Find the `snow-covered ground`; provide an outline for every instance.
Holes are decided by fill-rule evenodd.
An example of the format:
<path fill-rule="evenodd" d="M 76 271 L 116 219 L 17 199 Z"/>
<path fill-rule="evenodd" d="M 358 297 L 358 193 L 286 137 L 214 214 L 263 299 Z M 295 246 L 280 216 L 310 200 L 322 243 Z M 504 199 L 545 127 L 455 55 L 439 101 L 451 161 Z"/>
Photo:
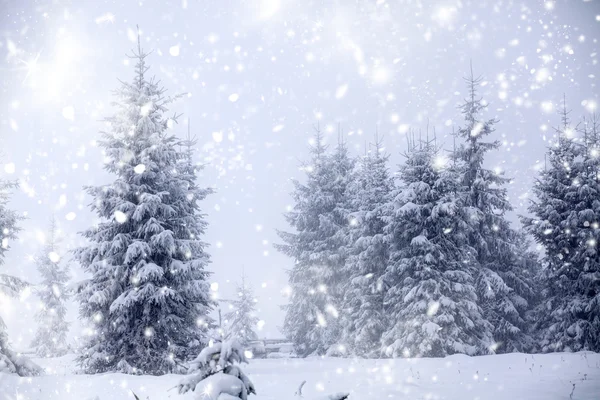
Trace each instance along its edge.
<path fill-rule="evenodd" d="M 517 354 L 477 357 L 458 355 L 437 359 L 358 360 L 332 358 L 284 359 L 269 359 L 253 360 L 244 369 L 256 386 L 259 395 L 249 397 L 258 400 L 276 400 L 299 399 L 293 395 L 302 381 L 308 381 L 303 389 L 304 399 L 310 400 L 324 394 L 346 391 L 351 393 L 350 400 L 408 399 L 450 399 L 465 400 L 469 399 L 550 400 L 555 399 L 600 400 L 600 354 L 581 352 L 531 355 Z M 174 387 L 182 377 L 175 374 L 158 377 L 115 374 L 91 375 L 77 375 L 72 355 L 60 358 L 35 361 L 47 368 L 49 375 L 31 378 L 20 378 L 14 375 L 0 374 L 0 400 L 23 400 L 46 399 L 108 400 L 133 399 L 132 390 L 143 400 L 184 399 L 203 398 L 199 393 L 178 394 Z"/>

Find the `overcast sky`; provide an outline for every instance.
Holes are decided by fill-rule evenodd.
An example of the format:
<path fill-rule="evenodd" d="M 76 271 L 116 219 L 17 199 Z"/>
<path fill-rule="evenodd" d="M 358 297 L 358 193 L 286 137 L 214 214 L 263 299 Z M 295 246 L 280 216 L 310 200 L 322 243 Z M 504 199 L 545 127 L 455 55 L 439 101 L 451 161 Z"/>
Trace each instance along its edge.
<path fill-rule="evenodd" d="M 132 80 L 133 66 L 126 56 L 134 44 L 138 24 L 144 49 L 154 51 L 148 60 L 154 74 L 172 94 L 186 93 L 171 110 L 183 114 L 172 133 L 185 136 L 189 117 L 192 131 L 198 138 L 197 161 L 207 165 L 200 182 L 218 190 L 202 204 L 210 223 L 206 239 L 210 243 L 212 282 L 219 283 L 218 297 L 232 297 L 234 285 L 244 270 L 254 288 L 264 325 L 260 336 L 281 337 L 286 271 L 294 262 L 275 251 L 276 229 L 288 229 L 282 214 L 290 204 L 291 178 L 303 178 L 298 163 L 308 158 L 307 144 L 318 121 L 329 143 L 335 144 L 338 123 L 345 132 L 354 154 L 362 154 L 377 127 L 395 168 L 405 148 L 406 129 L 435 127 L 438 137 L 450 148 L 448 134 L 462 123 L 457 107 L 466 93 L 463 80 L 472 58 L 475 73 L 484 77 L 482 93 L 489 103 L 488 116 L 501 119 L 494 137 L 503 141 L 502 149 L 489 157 L 489 167 L 498 168 L 514 179 L 508 191 L 517 213 L 524 213 L 529 189 L 559 119 L 555 111 L 565 93 L 573 119 L 591 113 L 598 102 L 598 41 L 600 34 L 600 5 L 598 1 L 385 1 L 295 1 L 289 0 L 221 1 L 61 1 L 0 0 L 0 178 L 18 179 L 22 185 L 14 194 L 10 206 L 27 216 L 18 243 L 14 243 L 1 270 L 36 282 L 40 279 L 29 257 L 40 248 L 50 216 L 55 214 L 63 234 L 63 253 L 82 242 L 77 233 L 95 222 L 82 186 L 110 183 L 114 178 L 104 171 L 100 149 L 94 145 L 104 117 L 111 115 L 111 91 L 119 85 L 117 79 Z M 0 314 L 5 318 L 16 347 L 27 347 L 35 327 L 31 319 L 38 302 L 34 295 L 11 301 L 0 299 Z M 80 335 L 76 305 L 70 305 L 69 319 L 74 323 L 71 336 Z M 84 277 L 79 265 L 71 264 L 74 280 Z"/>

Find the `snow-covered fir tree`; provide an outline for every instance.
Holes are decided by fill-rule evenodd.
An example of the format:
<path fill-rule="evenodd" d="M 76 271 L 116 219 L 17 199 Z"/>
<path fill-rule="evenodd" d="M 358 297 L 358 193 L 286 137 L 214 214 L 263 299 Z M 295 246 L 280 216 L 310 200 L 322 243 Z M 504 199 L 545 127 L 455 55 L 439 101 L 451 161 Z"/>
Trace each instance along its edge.
<path fill-rule="evenodd" d="M 341 343 L 346 347 L 348 353 L 363 356 L 378 355 L 380 339 L 386 325 L 387 316 L 384 310 L 384 292 L 381 279 L 388 259 L 388 245 L 385 239 L 382 215 L 383 206 L 388 200 L 394 184 L 387 167 L 388 155 L 384 154 L 381 141 L 376 137 L 374 148 L 363 157 L 358 164 L 353 180 L 349 187 L 351 211 L 348 232 L 348 257 L 345 264 L 346 286 L 344 293 L 343 309 L 341 314 L 342 334 Z"/>
<path fill-rule="evenodd" d="M 472 72 L 467 79 L 468 95 L 461 109 L 466 124 L 458 130 L 457 135 L 462 140 L 454 156 L 459 166 L 460 180 L 460 193 L 463 210 L 467 215 L 470 222 L 469 243 L 475 252 L 475 259 L 478 264 L 476 283 L 480 306 L 484 309 L 484 318 L 492 324 L 495 343 L 491 350 L 499 352 L 528 351 L 533 345 L 532 339 L 529 335 L 525 315 L 530 307 L 529 302 L 535 295 L 531 274 L 520 269 L 521 264 L 516 246 L 519 238 L 506 219 L 505 213 L 512 209 L 504 186 L 510 181 L 500 173 L 484 167 L 485 156 L 490 151 L 498 149 L 502 143 L 498 141 L 485 142 L 485 138 L 495 131 L 496 119 L 483 120 L 482 114 L 487 104 L 479 97 L 477 92 L 481 79 L 474 77 Z"/>
<path fill-rule="evenodd" d="M 209 292 L 207 265 L 210 260 L 202 240 L 206 224 L 198 203 L 211 191 L 198 187 L 189 153 L 177 151 L 178 141 L 168 131 L 171 119 L 166 117 L 167 107 L 173 101 L 153 78 L 147 78 L 146 53 L 142 51 L 138 38 L 138 47 L 131 57 L 136 61 L 134 78 L 131 83 L 123 82 L 116 93 L 116 114 L 108 120 L 108 129 L 99 143 L 106 157 L 105 169 L 115 175 L 115 181 L 108 185 L 88 187 L 87 192 L 93 197 L 92 208 L 101 221 L 83 233 L 90 244 L 76 250 L 75 256 L 91 277 L 78 293 L 81 317 L 89 323 L 88 346 L 78 360 L 87 372 L 121 371 L 129 373 L 161 374 L 181 370 L 182 362 L 208 341 L 204 333 L 211 321 L 208 314 L 213 305 Z"/>
<path fill-rule="evenodd" d="M 529 210 L 533 217 L 522 218 L 526 228 L 545 250 L 545 263 L 541 276 L 543 299 L 536 311 L 536 330 L 541 351 L 579 351 L 583 350 L 600 351 L 600 257 L 598 253 L 598 243 L 600 239 L 600 204 L 598 200 L 600 193 L 600 126 L 596 115 L 589 121 L 585 121 L 578 136 L 570 123 L 565 105 L 562 112 L 562 123 L 557 132 L 558 137 L 556 143 L 548 148 L 546 165 L 533 189 L 535 197 L 530 203 Z"/>
<path fill-rule="evenodd" d="M 17 188 L 17 183 L 0 179 L 0 266 L 4 263 L 5 254 L 10 248 L 10 242 L 17 239 L 17 234 L 20 229 L 17 224 L 23 217 L 19 216 L 17 212 L 8 208 L 8 202 L 10 198 L 11 190 Z"/>
<path fill-rule="evenodd" d="M 327 154 L 318 128 L 314 144 L 311 148 L 311 162 L 303 167 L 307 177 L 306 182 L 293 181 L 295 189 L 292 194 L 295 203 L 292 211 L 285 214 L 286 219 L 296 232 L 277 232 L 285 243 L 275 247 L 294 260 L 294 265 L 289 274 L 289 281 L 292 291 L 284 322 L 284 331 L 294 344 L 298 355 L 323 354 L 337 345 L 340 338 L 339 319 L 339 308 L 343 298 L 343 279 L 349 206 L 347 189 L 353 166 L 353 161 L 349 156 L 345 144 L 341 141 L 333 154 Z"/>
<path fill-rule="evenodd" d="M 468 224 L 460 207 L 460 200 L 457 196 L 458 182 L 456 171 L 450 166 L 444 165 L 434 144 L 430 142 L 410 143 L 406 161 L 399 171 L 400 186 L 395 192 L 385 211 L 386 231 L 390 245 L 390 258 L 383 277 L 385 288 L 385 309 L 391 324 L 382 339 L 382 353 L 387 356 L 438 357 L 456 353 L 462 353 L 471 355 L 485 353 L 492 342 L 492 325 L 483 318 L 483 312 L 478 304 L 474 278 L 476 264 L 473 250 L 468 243 Z"/>
<path fill-rule="evenodd" d="M 330 169 L 333 173 L 330 188 L 335 204 L 332 211 L 329 215 L 321 215 L 321 225 L 332 235 L 330 243 L 331 249 L 335 255 L 329 258 L 329 266 L 322 275 L 322 282 L 325 286 L 329 302 L 326 306 L 326 351 L 328 355 L 345 355 L 347 349 L 342 341 L 343 331 L 343 321 L 340 317 L 342 312 L 348 280 L 348 271 L 346 267 L 350 244 L 352 243 L 349 233 L 353 219 L 350 214 L 352 210 L 352 199 L 354 195 L 351 189 L 351 185 L 355 177 L 354 175 L 356 159 L 350 156 L 343 132 L 338 129 L 338 143 L 331 157 Z"/>
<path fill-rule="evenodd" d="M 236 286 L 236 293 L 234 298 L 230 302 L 230 311 L 224 316 L 227 324 L 225 338 L 237 338 L 242 345 L 247 345 L 249 341 L 257 340 L 258 336 L 255 329 L 259 320 L 256 314 L 256 300 L 252 288 L 246 281 L 243 275 L 241 283 Z"/>
<path fill-rule="evenodd" d="M 66 266 L 61 265 L 61 258 L 57 244 L 57 232 L 56 221 L 52 217 L 46 243 L 35 257 L 36 268 L 42 277 L 42 282 L 37 286 L 35 291 L 41 300 L 40 308 L 36 315 L 38 326 L 32 345 L 39 357 L 54 357 L 63 355 L 68 351 L 67 338 L 69 324 L 66 320 L 66 302 L 69 297 L 67 286 L 69 275 Z"/>
<path fill-rule="evenodd" d="M 532 353 L 539 351 L 539 341 L 536 337 L 536 330 L 537 312 L 540 308 L 540 305 L 543 298 L 543 291 L 542 276 L 543 270 L 542 266 L 543 262 L 532 238 L 525 228 L 516 232 L 515 246 L 516 260 L 516 267 L 520 272 L 519 278 L 525 282 L 528 286 L 532 287 L 534 292 L 527 298 L 527 309 L 523 315 L 526 325 L 528 336 L 534 342 L 527 346 L 527 351 Z M 514 283 L 519 285 L 519 282 Z"/>
<path fill-rule="evenodd" d="M 7 204 L 10 196 L 11 190 L 17 187 L 16 183 L 0 179 L 0 267 L 3 267 L 6 252 L 10 249 L 10 242 L 17 239 L 17 234 L 20 230 L 17 224 L 23 218 L 18 213 L 8 208 Z M 0 372 L 16 373 L 22 376 L 26 376 L 37 375 L 41 372 L 41 368 L 25 358 L 18 355 L 10 349 L 8 335 L 6 331 L 6 325 L 0 316 Z M 10 297 L 18 297 L 22 290 L 30 285 L 21 279 L 8 274 L 4 273 L 4 267 L 0 271 L 0 294 Z"/>
<path fill-rule="evenodd" d="M 9 198 L 10 190 L 16 187 L 16 183 L 0 180 L 0 267 L 4 264 L 5 253 L 9 250 L 11 241 L 16 239 L 18 231 L 17 222 L 21 219 L 15 211 L 8 209 L 7 205 Z M 17 372 L 14 364 L 10 357 L 11 355 L 8 345 L 8 337 L 5 324 L 0 316 L 0 371 Z M 28 285 L 18 278 L 5 274 L 3 270 L 0 274 L 0 292 L 5 296 L 15 297 Z"/>

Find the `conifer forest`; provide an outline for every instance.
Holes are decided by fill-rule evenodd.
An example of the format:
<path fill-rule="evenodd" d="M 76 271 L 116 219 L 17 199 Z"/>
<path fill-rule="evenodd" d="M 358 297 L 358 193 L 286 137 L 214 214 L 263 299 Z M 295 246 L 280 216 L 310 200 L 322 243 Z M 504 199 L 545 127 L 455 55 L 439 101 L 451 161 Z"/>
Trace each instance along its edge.
<path fill-rule="evenodd" d="M 473 399 L 600 400 L 600 54 L 600 3 L 596 0 L 321 0 L 128 1 L 0 0 L 0 400 L 69 399 L 296 400 Z"/>

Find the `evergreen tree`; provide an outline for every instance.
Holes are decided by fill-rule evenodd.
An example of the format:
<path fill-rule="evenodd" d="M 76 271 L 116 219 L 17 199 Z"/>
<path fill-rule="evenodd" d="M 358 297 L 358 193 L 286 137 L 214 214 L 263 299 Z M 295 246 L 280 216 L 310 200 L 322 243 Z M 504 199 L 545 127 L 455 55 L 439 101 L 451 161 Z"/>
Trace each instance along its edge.
<path fill-rule="evenodd" d="M 65 267 L 61 267 L 58 253 L 56 225 L 55 219 L 52 218 L 47 242 L 35 258 L 36 267 L 43 279 L 36 291 L 41 301 L 41 307 L 35 316 L 39 325 L 32 343 L 39 357 L 54 357 L 64 355 L 68 350 L 66 338 L 69 326 L 65 319 L 66 315 L 66 307 L 65 303 L 69 296 L 67 289 L 67 283 L 69 275 Z"/>
<path fill-rule="evenodd" d="M 277 232 L 285 244 L 276 245 L 277 249 L 294 259 L 295 264 L 289 274 L 289 280 L 292 291 L 290 303 L 286 308 L 284 331 L 294 344 L 298 354 L 304 356 L 314 353 L 323 354 L 339 342 L 339 306 L 343 300 L 342 279 L 345 257 L 345 229 L 348 224 L 348 202 L 346 188 L 350 179 L 353 163 L 342 141 L 333 155 L 326 155 L 320 132 L 317 128 L 316 143 L 311 149 L 312 158 L 310 165 L 303 166 L 308 176 L 305 184 L 293 180 L 295 189 L 292 195 L 295 202 L 294 209 L 285 214 L 286 220 L 297 232 Z"/>
<path fill-rule="evenodd" d="M 520 285 L 519 281 L 522 280 L 533 289 L 533 293 L 528 296 L 527 303 L 524 307 L 526 310 L 523 316 L 526 324 L 527 339 L 534 341 L 527 344 L 527 352 L 537 352 L 539 349 L 539 341 L 536 340 L 535 327 L 537 315 L 543 296 L 543 286 L 541 281 L 542 271 L 542 261 L 537 251 L 534 250 L 531 238 L 526 229 L 516 232 L 516 265 L 520 279 L 511 281 L 509 276 L 507 279 L 512 286 Z"/>
<path fill-rule="evenodd" d="M 600 193 L 599 175 L 600 157 L 599 125 L 595 115 L 589 123 L 585 123 L 579 138 L 575 137 L 575 131 L 570 125 L 565 105 L 562 114 L 562 126 L 557 130 L 558 138 L 556 144 L 548 149 L 546 168 L 542 172 L 534 187 L 535 200 L 530 203 L 529 210 L 533 217 L 522 218 L 525 227 L 545 250 L 545 267 L 541 274 L 543 299 L 536 311 L 536 330 L 542 351 L 578 351 L 583 350 L 600 351 L 600 259 L 597 248 L 600 237 L 600 204 L 598 200 Z"/>
<path fill-rule="evenodd" d="M 16 224 L 21 218 L 13 211 L 7 208 L 7 204 L 9 199 L 9 190 L 16 187 L 16 183 L 0 180 L 0 236 L 1 240 L 0 245 L 0 265 L 4 264 L 5 253 L 10 249 L 9 241 L 16 240 L 19 229 Z M 6 325 L 0 316 L 0 371 L 7 370 L 11 372 L 16 372 L 14 364 L 10 358 L 10 351 L 8 347 L 8 336 L 6 332 Z M 16 297 L 28 284 L 15 277 L 2 273 L 0 276 L 0 293 L 7 296 Z"/>
<path fill-rule="evenodd" d="M 237 297 L 230 302 L 231 306 L 231 311 L 224 316 L 228 324 L 226 338 L 236 338 L 242 345 L 246 345 L 251 341 L 258 340 L 258 335 L 254 330 L 259 320 L 256 314 L 256 301 L 251 287 L 246 282 L 242 275 L 241 285 L 237 285 Z"/>
<path fill-rule="evenodd" d="M 4 263 L 4 258 L 6 253 L 10 248 L 10 241 L 17 239 L 17 234 L 20 229 L 16 224 L 23 218 L 14 211 L 9 209 L 7 206 L 10 194 L 10 190 L 17 187 L 16 183 L 3 180 L 0 180 L 0 268 Z M 6 331 L 6 325 L 0 316 L 0 372 L 16 373 L 22 376 L 38 375 L 41 371 L 39 367 L 25 358 L 16 354 L 9 348 L 8 335 Z M 19 278 L 0 272 L 0 294 L 10 297 L 17 297 L 29 284 Z"/>
<path fill-rule="evenodd" d="M 383 278 L 386 287 L 385 306 L 391 325 L 383 336 L 383 353 L 388 356 L 439 357 L 456 353 L 462 353 L 471 355 L 485 353 L 492 342 L 491 325 L 483 318 L 481 309 L 478 305 L 474 277 L 475 272 L 474 252 L 468 242 L 468 222 L 460 206 L 460 199 L 457 195 L 458 187 L 457 171 L 451 166 L 443 169 L 439 162 L 437 150 L 433 144 L 425 142 L 418 145 L 410 143 L 406 163 L 400 167 L 401 187 L 395 191 L 385 213 L 386 231 L 390 245 L 390 257 Z"/>
<path fill-rule="evenodd" d="M 78 295 L 81 316 L 92 326 L 87 348 L 78 360 L 87 372 L 120 371 L 130 373 L 162 374 L 181 370 L 181 363 L 207 341 L 204 332 L 211 322 L 208 314 L 213 305 L 209 292 L 207 265 L 210 261 L 202 238 L 206 225 L 198 203 L 211 191 L 197 187 L 189 153 L 178 153 L 176 139 L 168 133 L 167 107 L 172 101 L 154 79 L 147 79 L 146 53 L 142 51 L 138 37 L 138 48 L 132 57 L 136 62 L 136 74 L 132 83 L 122 82 L 116 93 L 116 114 L 108 120 L 109 128 L 100 142 L 107 159 L 105 168 L 117 178 L 112 184 L 86 188 L 93 199 L 92 208 L 102 221 L 83 233 L 91 244 L 77 250 L 74 254 L 90 277 Z"/>
<path fill-rule="evenodd" d="M 525 316 L 535 292 L 530 275 L 520 269 L 520 261 L 516 245 L 520 239 L 505 217 L 505 213 L 512 209 L 504 186 L 510 181 L 499 173 L 485 168 L 483 164 L 487 153 L 500 147 L 500 141 L 487 142 L 483 139 L 495 131 L 496 119 L 482 120 L 481 114 L 487 107 L 477 93 L 477 88 L 482 78 L 474 78 L 472 71 L 467 80 L 469 95 L 462 107 L 462 113 L 465 119 L 465 126 L 459 129 L 458 137 L 463 139 L 455 155 L 459 165 L 461 182 L 460 192 L 464 210 L 467 214 L 471 225 L 469 242 L 475 253 L 475 259 L 478 264 L 477 271 L 477 287 L 479 302 L 484 312 L 484 318 L 492 324 L 495 343 L 493 350 L 500 352 L 527 351 L 534 344 L 528 332 Z"/>
<path fill-rule="evenodd" d="M 351 222 L 355 219 L 350 216 L 352 209 L 352 200 L 355 195 L 352 191 L 351 185 L 355 177 L 354 173 L 356 160 L 349 155 L 349 151 L 342 132 L 338 129 L 338 143 L 335 150 L 331 156 L 331 163 L 330 168 L 333 173 L 330 189 L 335 203 L 331 213 L 322 215 L 323 227 L 332 234 L 330 245 L 335 256 L 329 259 L 330 265 L 323 273 L 322 278 L 328 293 L 328 303 L 326 307 L 326 321 L 327 325 L 325 346 L 327 355 L 344 355 L 347 351 L 343 343 L 343 321 L 340 317 L 344 303 L 345 293 L 349 276 L 346 266 L 349 252 Z"/>
<path fill-rule="evenodd" d="M 378 354 L 381 335 L 385 329 L 387 316 L 384 311 L 384 292 L 381 280 L 388 257 L 388 245 L 385 240 L 384 229 L 385 224 L 382 218 L 383 207 L 389 199 L 394 184 L 387 167 L 388 155 L 382 153 L 381 143 L 377 137 L 374 152 L 365 155 L 360 162 L 354 178 L 349 188 L 351 209 L 349 229 L 348 257 L 345 266 L 345 277 L 347 284 L 344 295 L 342 319 L 342 343 L 347 346 L 350 353 L 362 356 L 368 356 Z"/>

